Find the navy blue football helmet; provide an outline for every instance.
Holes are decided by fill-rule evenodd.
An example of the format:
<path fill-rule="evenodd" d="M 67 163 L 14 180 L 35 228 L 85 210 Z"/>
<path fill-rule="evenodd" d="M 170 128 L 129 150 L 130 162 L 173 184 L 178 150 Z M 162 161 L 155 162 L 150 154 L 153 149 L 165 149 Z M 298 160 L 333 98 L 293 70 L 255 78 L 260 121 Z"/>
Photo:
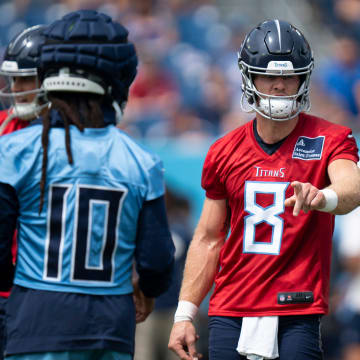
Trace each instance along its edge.
<path fill-rule="evenodd" d="M 246 111 L 244 104 L 244 97 L 246 98 L 251 110 L 249 111 L 255 111 L 267 118 L 280 121 L 290 119 L 295 117 L 302 111 L 308 111 L 310 107 L 309 93 L 310 77 L 314 64 L 312 51 L 307 41 L 301 32 L 296 28 L 286 21 L 276 20 L 269 20 L 261 23 L 247 34 L 244 40 L 238 55 L 238 62 L 242 77 L 243 82 L 242 86 L 243 92 L 241 103 L 243 110 Z M 269 76 L 300 76 L 300 86 L 297 94 L 292 96 L 272 96 L 259 92 L 254 85 L 254 77 L 258 74 Z"/>
<path fill-rule="evenodd" d="M 30 120 L 36 117 L 46 105 L 39 100 L 39 93 L 40 83 L 38 79 L 38 73 L 40 49 L 45 40 L 43 33 L 45 25 L 38 25 L 26 29 L 21 32 L 12 39 L 6 49 L 4 55 L 0 68 L 0 75 L 4 77 L 6 85 L 0 91 L 0 97 L 4 107 L 8 108 L 12 116 L 21 118 L 23 120 Z M 33 89 L 26 91 L 13 92 L 13 84 L 17 77 L 29 77 L 33 78 Z M 33 100 L 24 102 L 23 99 L 29 97 Z"/>
<path fill-rule="evenodd" d="M 45 25 L 37 25 L 24 30 L 12 39 L 6 49 L 4 54 L 3 61 L 1 65 L 0 72 L 2 74 L 17 76 L 37 76 L 39 63 L 40 47 L 44 44 L 45 39 L 42 33 L 45 28 Z"/>
<path fill-rule="evenodd" d="M 57 91 L 84 92 L 102 95 L 112 102 L 115 108 L 118 104 L 123 109 L 128 97 L 129 88 L 137 73 L 137 57 L 134 45 L 128 41 L 128 32 L 121 24 L 114 21 L 107 15 L 91 10 L 80 10 L 68 14 L 61 19 L 51 24 L 44 32 L 46 39 L 46 43 L 41 49 L 40 76 L 43 81 L 43 87 L 46 92 Z"/>

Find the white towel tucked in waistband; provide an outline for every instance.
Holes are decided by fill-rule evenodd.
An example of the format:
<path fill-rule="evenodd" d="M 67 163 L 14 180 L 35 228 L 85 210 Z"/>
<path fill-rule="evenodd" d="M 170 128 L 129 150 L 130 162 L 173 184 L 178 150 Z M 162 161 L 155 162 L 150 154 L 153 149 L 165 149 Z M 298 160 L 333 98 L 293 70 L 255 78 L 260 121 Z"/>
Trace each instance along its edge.
<path fill-rule="evenodd" d="M 278 316 L 269 316 L 265 317 L 243 317 L 242 326 L 239 340 L 237 348 L 238 353 L 247 357 L 247 359 L 253 360 L 274 359 L 278 357 Z"/>

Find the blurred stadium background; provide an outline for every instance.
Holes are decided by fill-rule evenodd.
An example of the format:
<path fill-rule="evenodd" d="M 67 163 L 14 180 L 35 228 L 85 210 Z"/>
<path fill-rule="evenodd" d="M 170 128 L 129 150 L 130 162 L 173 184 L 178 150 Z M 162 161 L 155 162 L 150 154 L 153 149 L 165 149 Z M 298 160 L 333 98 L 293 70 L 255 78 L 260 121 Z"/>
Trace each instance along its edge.
<path fill-rule="evenodd" d="M 177 246 L 178 276 L 171 291 L 158 301 L 156 310 L 147 325 L 140 329 L 137 339 L 137 360 L 170 360 L 166 347 L 168 334 L 166 329 L 171 323 L 186 249 L 200 212 L 204 195 L 200 185 L 201 168 L 208 147 L 216 138 L 249 120 L 253 117 L 240 111 L 241 77 L 237 65 L 237 53 L 244 35 L 251 27 L 266 19 L 275 18 L 287 20 L 299 28 L 308 39 L 314 52 L 315 62 L 311 92 L 312 106 L 311 113 L 352 128 L 357 139 L 360 139 L 360 67 L 359 52 L 360 30 L 360 0 L 126 0 L 0 0 L 0 51 L 1 55 L 11 38 L 26 27 L 38 24 L 48 24 L 70 11 L 85 8 L 99 10 L 122 22 L 130 31 L 130 39 L 135 42 L 140 60 L 138 76 L 131 89 L 131 95 L 120 127 L 160 154 L 165 164 L 168 193 L 169 216 Z M 338 217 L 334 239 L 333 271 L 331 293 L 331 314 L 323 319 L 323 329 L 325 360 L 360 360 L 360 212 L 355 210 L 351 215 Z M 199 345 L 206 360 L 206 301 L 198 320 L 202 337 Z M 153 331 L 150 326 L 162 327 L 160 331 Z"/>

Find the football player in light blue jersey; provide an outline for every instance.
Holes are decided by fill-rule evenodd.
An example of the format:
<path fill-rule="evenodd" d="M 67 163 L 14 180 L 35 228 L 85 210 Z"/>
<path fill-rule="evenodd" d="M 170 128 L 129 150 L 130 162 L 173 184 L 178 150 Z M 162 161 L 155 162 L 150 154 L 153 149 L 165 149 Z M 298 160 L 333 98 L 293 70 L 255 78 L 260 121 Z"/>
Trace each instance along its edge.
<path fill-rule="evenodd" d="M 14 36 L 7 46 L 4 53 L 3 60 L 0 66 L 0 83 L 4 85 L 0 90 L 0 99 L 4 110 L 0 110 L 0 136 L 14 132 L 29 125 L 30 121 L 45 113 L 47 109 L 47 104 L 43 102 L 38 90 L 40 85 L 38 80 L 37 69 L 39 61 L 39 50 L 44 40 L 42 32 L 46 25 L 37 25 L 23 30 Z M 5 341 L 5 313 L 7 300 L 10 295 L 10 291 L 4 292 L 0 292 L 0 360 L 3 360 L 4 347 Z M 13 262 L 16 258 L 16 233 L 15 231 L 13 245 Z M 19 98 L 16 93 L 20 93 Z M 10 276 L 8 280 L 13 280 Z"/>
<path fill-rule="evenodd" d="M 0 290 L 8 290 L 14 271 L 11 260 L 11 239 L 14 229 L 18 228 L 18 252 L 12 294 L 8 302 L 6 358 L 17 360 L 43 359 L 60 360 L 100 359 L 129 360 L 133 359 L 135 322 L 144 320 L 152 309 L 153 299 L 168 289 L 171 281 L 174 258 L 174 249 L 165 214 L 163 168 L 158 157 L 145 150 L 115 126 L 118 113 L 123 111 L 128 95 L 129 87 L 136 75 L 137 59 L 134 45 L 127 40 L 128 32 L 124 27 L 107 16 L 96 11 L 82 10 L 67 15 L 50 25 L 45 31 L 46 42 L 41 51 L 40 79 L 51 106 L 49 113 L 26 128 L 0 139 Z M 134 260 L 139 278 L 135 286 L 135 305 L 133 295 L 132 273 Z"/>

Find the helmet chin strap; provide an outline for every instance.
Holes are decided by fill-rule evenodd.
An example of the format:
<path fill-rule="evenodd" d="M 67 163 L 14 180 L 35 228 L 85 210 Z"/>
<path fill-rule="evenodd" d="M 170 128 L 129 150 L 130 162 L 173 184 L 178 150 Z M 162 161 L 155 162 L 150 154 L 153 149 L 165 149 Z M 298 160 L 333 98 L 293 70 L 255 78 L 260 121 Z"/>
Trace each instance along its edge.
<path fill-rule="evenodd" d="M 38 105 L 34 102 L 30 102 L 32 103 L 17 103 L 13 106 L 12 110 L 12 114 L 16 117 L 20 118 L 22 120 L 29 120 L 33 119 L 35 114 L 37 110 Z"/>
<path fill-rule="evenodd" d="M 301 100 L 300 100 L 305 91 L 305 85 L 303 81 L 297 93 L 302 95 L 280 96 L 274 96 L 268 95 L 261 93 L 253 86 L 254 91 L 258 96 L 257 105 L 255 104 L 251 107 L 260 114 L 265 117 L 272 120 L 277 121 L 284 121 L 289 120 L 296 117 L 305 107 Z"/>
<path fill-rule="evenodd" d="M 14 117 L 12 118 L 17 117 L 22 120 L 26 120 L 30 121 L 34 119 L 39 116 L 41 111 L 45 108 L 49 106 L 49 104 L 48 103 L 40 105 L 38 104 L 36 100 L 32 101 L 34 102 L 28 103 L 16 103 L 11 109 L 11 113 Z"/>
<path fill-rule="evenodd" d="M 113 107 L 115 111 L 116 120 L 116 124 L 119 124 L 121 121 L 123 117 L 123 111 L 121 107 L 118 102 L 114 100 L 112 104 Z"/>

